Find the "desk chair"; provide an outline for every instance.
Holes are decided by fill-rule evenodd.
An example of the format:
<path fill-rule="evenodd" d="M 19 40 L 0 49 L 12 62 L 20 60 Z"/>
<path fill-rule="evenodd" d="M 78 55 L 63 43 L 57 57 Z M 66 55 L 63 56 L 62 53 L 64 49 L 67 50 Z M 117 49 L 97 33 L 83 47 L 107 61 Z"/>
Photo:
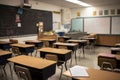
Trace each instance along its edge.
<path fill-rule="evenodd" d="M 45 58 L 49 60 L 57 61 L 57 66 L 61 66 L 61 71 L 60 75 L 59 80 L 61 80 L 63 69 L 63 65 L 61 64 L 65 63 L 63 61 L 59 61 L 57 55 L 51 54 L 47 54 L 46 53 Z"/>
<path fill-rule="evenodd" d="M 16 43 L 18 43 L 18 40 L 16 39 L 9 39 L 9 42 Z"/>
<path fill-rule="evenodd" d="M 116 68 L 117 64 L 116 58 L 113 56 L 115 55 L 109 54 L 100 53 L 98 57 L 98 66 L 100 66 L 100 68 L 104 70 L 108 70 L 109 67 L 111 70 L 112 71 Z"/>
<path fill-rule="evenodd" d="M 54 45 L 53 44 L 57 41 L 55 40 L 53 41 L 49 41 L 49 47 L 54 47 Z"/>
<path fill-rule="evenodd" d="M 14 56 L 21 55 L 21 52 L 20 52 L 18 47 L 12 47 L 12 51 L 14 55 Z"/>
<path fill-rule="evenodd" d="M 0 65 L 1 71 L 3 71 L 2 75 L 6 76 L 5 77 L 5 80 L 7 80 L 7 74 L 5 68 L 7 64 L 8 64 L 11 74 L 11 78 L 13 78 L 11 66 L 8 60 L 7 62 L 7 59 L 11 57 L 11 54 L 8 54 L 10 55 L 0 57 Z"/>
<path fill-rule="evenodd" d="M 14 68 L 16 73 L 18 77 L 18 80 L 32 80 L 31 75 L 29 69 L 26 68 L 21 66 L 15 65 Z"/>

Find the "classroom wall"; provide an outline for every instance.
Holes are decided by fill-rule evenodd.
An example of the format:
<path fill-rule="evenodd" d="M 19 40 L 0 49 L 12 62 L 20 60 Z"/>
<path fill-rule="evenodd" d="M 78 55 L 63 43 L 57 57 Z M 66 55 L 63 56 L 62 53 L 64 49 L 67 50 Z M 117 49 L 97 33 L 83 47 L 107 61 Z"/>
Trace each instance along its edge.
<path fill-rule="evenodd" d="M 62 23 L 66 23 L 67 21 L 67 23 L 71 21 L 69 20 L 72 18 L 68 17 L 67 19 L 65 16 L 66 15 L 70 12 L 70 9 L 58 6 L 45 3 L 44 3 L 37 1 L 29 0 L 29 3 L 32 4 L 32 5 L 31 9 L 35 9 L 49 11 L 56 11 L 61 13 L 59 14 L 53 13 L 53 22 L 59 22 L 60 23 L 59 28 Z M 0 0 L 0 4 L 8 5 L 13 6 L 19 6 L 23 3 L 21 1 L 23 0 Z M 31 39 L 36 39 L 37 36 L 28 37 L 30 36 L 26 37 L 20 37 L 20 36 L 17 38 L 14 39 L 18 39 L 20 43 L 21 42 L 27 39 L 33 40 Z M 6 38 L 1 38 L 0 40 L 3 40 L 8 41 L 9 38 L 13 38 L 11 37 L 4 37 Z M 65 10 L 69 11 L 67 14 L 63 11 L 67 11 Z M 68 15 L 70 16 L 70 14 Z M 63 18 L 64 16 L 65 18 Z"/>
<path fill-rule="evenodd" d="M 115 16 L 118 8 L 119 9 L 120 9 L 120 5 L 112 5 L 110 6 L 100 6 L 96 7 L 92 6 L 94 7 L 81 8 L 72 8 L 71 11 L 71 18 L 82 17 L 91 17 L 100 16 L 99 13 L 100 10 L 105 11 L 103 10 L 108 10 L 109 12 L 109 14 L 111 9 L 115 9 Z M 96 15 L 93 15 L 93 11 L 96 11 Z M 110 16 L 110 14 L 109 15 L 103 15 L 105 14 L 101 15 L 102 16 Z M 80 13 L 80 16 L 77 16 L 77 13 Z M 113 14 L 113 16 L 114 16 L 114 15 Z"/>

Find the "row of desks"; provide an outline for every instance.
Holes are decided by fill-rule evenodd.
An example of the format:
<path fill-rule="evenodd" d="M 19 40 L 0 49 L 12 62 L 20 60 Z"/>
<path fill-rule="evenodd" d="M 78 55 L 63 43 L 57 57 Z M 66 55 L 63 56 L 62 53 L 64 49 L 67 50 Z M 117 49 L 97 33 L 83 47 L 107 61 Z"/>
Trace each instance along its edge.
<path fill-rule="evenodd" d="M 31 73 L 33 74 L 31 75 L 39 78 L 39 79 L 44 80 L 48 79 L 49 77 L 55 74 L 55 68 L 56 62 L 54 61 L 52 61 L 40 58 L 30 57 L 32 56 L 20 55 L 22 56 L 12 57 L 14 58 L 9 58 L 8 61 L 10 61 L 18 65 L 19 65 L 29 68 Z M 63 73 L 64 76 L 65 74 L 65 76 L 73 78 L 75 80 L 119 80 L 120 78 L 120 74 L 118 73 L 106 71 L 100 70 L 89 68 L 87 68 L 86 71 L 88 72 L 89 76 L 90 77 L 76 77 L 72 76 L 69 70 Z M 11 52 L 7 51 L 0 50 L 0 57 L 6 55 L 11 54 Z M 43 51 L 45 50 L 44 48 Z"/>

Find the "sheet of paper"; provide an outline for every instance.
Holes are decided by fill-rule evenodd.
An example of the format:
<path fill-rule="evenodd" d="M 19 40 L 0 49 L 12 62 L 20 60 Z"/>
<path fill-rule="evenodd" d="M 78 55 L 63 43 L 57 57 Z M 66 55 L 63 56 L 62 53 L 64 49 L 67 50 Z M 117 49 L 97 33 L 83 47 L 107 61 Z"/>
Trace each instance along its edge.
<path fill-rule="evenodd" d="M 89 75 L 86 70 L 86 67 L 77 66 L 73 66 L 75 67 L 70 68 L 70 72 L 72 76 L 74 76 L 79 77 L 77 76 L 84 77 L 89 77 Z"/>

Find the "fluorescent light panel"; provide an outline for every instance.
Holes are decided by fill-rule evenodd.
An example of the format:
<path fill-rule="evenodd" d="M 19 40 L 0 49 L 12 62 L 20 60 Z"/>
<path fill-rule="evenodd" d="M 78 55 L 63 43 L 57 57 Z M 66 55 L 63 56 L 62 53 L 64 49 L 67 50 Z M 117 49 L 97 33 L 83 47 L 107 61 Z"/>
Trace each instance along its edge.
<path fill-rule="evenodd" d="M 93 5 L 88 4 L 78 0 L 65 0 L 69 2 L 70 2 L 83 6 L 88 7 Z"/>

